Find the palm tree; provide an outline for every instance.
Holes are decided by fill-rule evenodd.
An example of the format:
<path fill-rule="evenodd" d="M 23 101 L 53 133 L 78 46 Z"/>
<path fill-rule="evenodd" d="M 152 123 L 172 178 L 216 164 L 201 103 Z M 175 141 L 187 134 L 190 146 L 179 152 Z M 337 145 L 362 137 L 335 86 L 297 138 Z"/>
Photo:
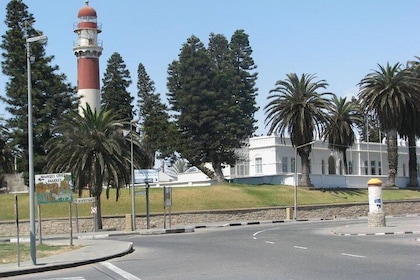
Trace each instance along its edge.
<path fill-rule="evenodd" d="M 362 107 L 366 114 L 372 112 L 375 114 L 380 123 L 381 129 L 386 132 L 389 172 L 386 186 L 395 186 L 395 177 L 397 173 L 398 158 L 397 133 L 402 129 L 404 121 L 407 121 L 410 117 L 407 112 L 414 111 L 413 106 L 419 102 L 412 89 L 412 84 L 407 71 L 402 71 L 402 66 L 399 62 L 392 66 L 389 63 L 384 67 L 378 64 L 379 69 L 365 76 L 359 84 L 360 86 L 359 99 Z"/>
<path fill-rule="evenodd" d="M 332 99 L 332 103 L 330 117 L 323 133 L 324 140 L 328 139 L 329 147 L 342 153 L 344 165 L 344 173 L 348 175 L 348 166 L 346 152 L 347 149 L 355 143 L 355 129 L 362 124 L 363 118 L 360 113 L 359 104 L 354 100 L 347 102 L 346 97 L 338 97 L 334 95 Z"/>
<path fill-rule="evenodd" d="M 314 133 L 316 133 L 319 137 L 328 117 L 327 112 L 330 107 L 330 100 L 324 97 L 332 93 L 319 93 L 319 89 L 325 89 L 328 85 L 325 80 L 314 81 L 316 75 L 304 74 L 299 78 L 296 73 L 287 74 L 287 79 L 276 81 L 276 88 L 270 91 L 274 95 L 269 95 L 267 99 L 272 100 L 265 106 L 266 120 L 265 118 L 266 126 L 270 125 L 269 134 L 274 132 L 279 134 L 282 139 L 289 133 L 291 142 L 295 148 L 301 146 L 297 151 L 301 158 L 302 172 L 302 176 L 299 184 L 303 186 L 311 186 L 309 175 L 309 157 L 311 150 L 311 145 L 305 145 L 314 140 Z"/>
<path fill-rule="evenodd" d="M 62 124 L 55 129 L 54 133 L 55 137 L 51 139 L 47 142 L 48 154 L 48 159 L 47 172 L 71 172 L 73 178 L 74 184 L 79 191 L 79 197 L 84 187 L 89 186 L 91 196 L 95 197 L 97 212 L 97 216 L 95 228 L 102 229 L 101 212 L 101 195 L 104 183 L 109 184 L 113 184 L 117 189 L 117 194 L 120 187 L 130 182 L 130 137 L 124 137 L 123 132 L 124 122 L 115 119 L 115 115 L 110 111 L 101 110 L 100 112 L 92 111 L 88 105 L 81 115 L 75 113 L 71 114 Z"/>
<path fill-rule="evenodd" d="M 420 136 L 420 123 L 417 121 L 420 117 L 420 63 L 417 61 L 415 62 L 408 63 L 407 68 L 402 71 L 405 71 L 406 77 L 410 84 L 411 89 L 411 93 L 415 101 L 412 106 L 406 109 L 405 119 L 403 120 L 401 129 L 399 131 L 400 135 L 408 139 L 409 161 L 409 181 L 408 188 L 417 188 L 419 187 L 417 175 L 418 174 L 417 167 L 416 142 L 416 137 Z"/>

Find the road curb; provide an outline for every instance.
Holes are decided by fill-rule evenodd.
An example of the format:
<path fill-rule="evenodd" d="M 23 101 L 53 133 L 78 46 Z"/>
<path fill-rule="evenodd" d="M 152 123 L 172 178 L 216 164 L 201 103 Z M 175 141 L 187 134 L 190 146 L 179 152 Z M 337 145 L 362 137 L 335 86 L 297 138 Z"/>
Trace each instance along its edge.
<path fill-rule="evenodd" d="M 333 232 L 334 235 L 341 236 L 376 236 L 395 235 L 409 235 L 409 234 L 413 235 L 420 234 L 420 231 L 406 231 L 402 232 L 387 232 L 369 233 L 343 233 Z M 415 239 L 418 241 L 420 240 L 419 238 L 418 238 Z"/>
<path fill-rule="evenodd" d="M 105 261 L 114 258 L 120 257 L 128 254 L 134 252 L 133 244 L 134 243 L 130 242 L 128 248 L 120 252 L 113 254 L 101 257 L 80 261 L 61 263 L 63 264 L 53 264 L 49 265 L 41 266 L 43 264 L 38 264 L 37 266 L 26 268 L 20 268 L 16 270 L 13 270 L 5 272 L 0 272 L 0 278 L 5 277 L 15 276 L 28 274 L 42 272 L 57 270 L 74 267 Z"/>

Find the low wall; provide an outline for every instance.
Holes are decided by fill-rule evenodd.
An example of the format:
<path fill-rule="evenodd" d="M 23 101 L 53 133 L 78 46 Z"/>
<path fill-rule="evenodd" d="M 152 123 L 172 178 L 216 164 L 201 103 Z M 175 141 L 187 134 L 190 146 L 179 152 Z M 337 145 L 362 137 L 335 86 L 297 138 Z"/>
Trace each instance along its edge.
<path fill-rule="evenodd" d="M 180 213 L 172 213 L 171 218 L 171 227 L 177 227 L 188 225 L 201 225 L 218 222 L 252 221 L 275 220 L 286 220 L 286 207 L 272 207 L 274 208 L 207 211 Z M 361 203 L 357 204 L 320 205 L 308 206 L 298 206 L 297 219 L 306 219 L 317 218 L 322 219 L 367 217 L 369 209 L 368 203 Z M 420 214 L 420 200 L 414 201 L 386 202 L 383 205 L 385 214 L 391 216 L 411 214 Z M 46 219 L 41 222 L 43 235 L 70 233 L 69 219 Z M 104 230 L 126 230 L 126 216 L 107 216 L 102 219 Z M 12 221 L 4 221 L 0 223 L 0 237 L 16 236 L 16 224 Z M 79 232 L 93 232 L 93 219 L 91 218 L 79 218 L 78 221 Z M 150 216 L 150 226 L 153 228 L 163 228 L 164 222 L 164 218 L 163 214 L 154 214 Z M 19 221 L 20 235 L 23 237 L 29 234 L 29 221 Z M 146 217 L 140 215 L 136 217 L 136 229 L 145 229 L 147 224 Z M 73 218 L 73 232 L 77 233 L 77 227 L 76 220 Z M 169 218 L 166 214 L 167 225 L 169 226 Z"/>

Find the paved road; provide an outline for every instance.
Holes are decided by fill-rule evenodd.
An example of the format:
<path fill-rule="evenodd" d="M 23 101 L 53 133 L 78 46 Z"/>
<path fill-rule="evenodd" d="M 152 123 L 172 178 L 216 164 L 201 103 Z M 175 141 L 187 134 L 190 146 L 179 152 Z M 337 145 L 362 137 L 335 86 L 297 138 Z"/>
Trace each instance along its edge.
<path fill-rule="evenodd" d="M 196 232 L 178 235 L 146 236 L 125 236 L 118 239 L 133 242 L 136 251 L 132 254 L 110 261 L 76 268 L 17 277 L 13 279 L 65 279 L 69 280 L 96 279 L 139 279 L 143 280 L 156 279 L 313 279 L 417 279 L 420 274 L 420 244 L 414 235 L 370 236 L 342 236 L 331 234 L 334 228 L 353 221 L 338 221 L 321 222 L 309 222 L 260 225 L 240 227 L 201 229 Z M 418 222 L 418 218 L 413 218 L 411 222 Z"/>

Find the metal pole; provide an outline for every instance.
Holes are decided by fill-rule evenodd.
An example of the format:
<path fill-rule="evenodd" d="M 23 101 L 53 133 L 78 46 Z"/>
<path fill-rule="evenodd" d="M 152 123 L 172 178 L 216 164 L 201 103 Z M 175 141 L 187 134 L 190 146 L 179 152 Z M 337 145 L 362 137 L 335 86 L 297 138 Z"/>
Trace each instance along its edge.
<path fill-rule="evenodd" d="M 149 206 L 149 183 L 146 183 L 146 211 L 147 225 L 147 229 L 150 229 L 150 223 Z"/>
<path fill-rule="evenodd" d="M 20 239 L 19 222 L 18 205 L 18 197 L 19 196 L 15 195 L 15 220 L 16 224 L 17 242 L 17 264 L 19 268 L 20 266 Z"/>
<path fill-rule="evenodd" d="M 30 248 L 32 264 L 36 266 L 36 236 L 35 219 L 35 215 L 34 176 L 33 148 L 33 131 L 32 126 L 33 122 L 32 117 L 32 111 L 31 74 L 30 49 L 30 44 L 27 40 L 26 44 L 27 54 L 27 75 L 28 107 L 28 145 L 29 167 L 29 200 L 30 222 Z"/>
<path fill-rule="evenodd" d="M 308 145 L 312 145 L 316 141 L 312 141 L 295 147 L 295 175 L 294 198 L 294 212 L 293 217 L 295 221 L 297 218 L 297 188 L 298 182 L 297 184 L 298 179 L 297 168 L 297 150 Z"/>
<path fill-rule="evenodd" d="M 296 220 L 297 218 L 297 178 L 298 180 L 297 173 L 297 147 L 295 147 L 295 167 L 294 190 L 294 204 L 293 219 Z"/>
<path fill-rule="evenodd" d="M 72 217 L 72 206 L 70 201 L 69 204 L 69 218 L 70 234 L 70 246 L 73 246 L 73 234 Z"/>
<path fill-rule="evenodd" d="M 40 204 L 37 205 L 38 213 L 38 223 L 39 239 L 39 244 L 43 244 L 42 241 L 42 229 L 41 212 L 41 208 Z"/>
<path fill-rule="evenodd" d="M 133 121 L 130 121 L 130 129 L 131 149 L 131 188 L 132 208 L 132 228 L 134 232 L 136 229 L 136 219 L 135 214 L 136 216 L 135 205 L 135 200 L 134 181 L 134 166 L 133 162 L 134 158 L 133 153 Z"/>
<path fill-rule="evenodd" d="M 166 188 L 164 185 L 163 189 L 164 205 L 164 229 L 166 229 Z"/>
<path fill-rule="evenodd" d="M 45 35 L 41 35 L 33 37 L 28 37 L 27 30 L 25 29 L 26 46 L 27 62 L 27 80 L 28 102 L 28 136 L 29 178 L 29 208 L 30 216 L 29 214 L 30 222 L 30 246 L 31 258 L 33 265 L 36 265 L 36 237 L 35 214 L 35 201 L 34 178 L 34 171 L 33 130 L 32 107 L 32 95 L 31 91 L 32 87 L 31 82 L 31 73 L 30 50 L 30 43 L 38 41 L 42 43 L 47 41 L 47 37 Z"/>

